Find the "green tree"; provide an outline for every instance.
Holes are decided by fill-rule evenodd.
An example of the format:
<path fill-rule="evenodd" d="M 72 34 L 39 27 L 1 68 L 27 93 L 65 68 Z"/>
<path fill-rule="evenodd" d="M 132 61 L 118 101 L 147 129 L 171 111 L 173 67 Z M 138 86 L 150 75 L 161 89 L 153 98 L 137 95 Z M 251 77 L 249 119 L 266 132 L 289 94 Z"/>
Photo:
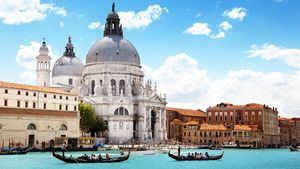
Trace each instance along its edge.
<path fill-rule="evenodd" d="M 82 132 L 82 136 L 84 132 L 89 133 L 87 132 L 91 132 L 91 136 L 95 137 L 95 133 L 100 132 L 107 130 L 107 127 L 104 121 L 101 117 L 97 116 L 93 108 L 90 104 L 82 103 L 79 104 L 80 118 L 80 128 Z"/>
<path fill-rule="evenodd" d="M 79 104 L 80 118 L 80 128 L 82 132 L 82 136 L 84 132 L 89 132 L 89 130 L 94 122 L 96 117 L 95 117 L 94 113 L 95 114 L 93 109 L 91 105 L 85 103 L 81 103 Z"/>
<path fill-rule="evenodd" d="M 103 119 L 104 118 L 102 118 L 98 116 L 97 115 L 93 125 L 91 127 L 89 131 L 90 133 L 91 131 L 91 136 L 94 137 L 97 132 L 103 132 L 107 130 L 108 128 L 106 124 Z"/>

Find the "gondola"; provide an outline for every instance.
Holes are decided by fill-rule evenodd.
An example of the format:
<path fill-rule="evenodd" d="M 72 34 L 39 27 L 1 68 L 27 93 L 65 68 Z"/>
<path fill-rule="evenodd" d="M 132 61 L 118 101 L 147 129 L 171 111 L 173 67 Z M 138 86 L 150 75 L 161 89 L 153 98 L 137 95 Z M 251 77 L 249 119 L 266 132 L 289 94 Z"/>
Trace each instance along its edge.
<path fill-rule="evenodd" d="M 25 148 L 20 149 L 8 150 L 0 152 L 0 155 L 20 155 L 25 154 L 31 151 L 31 148 L 27 147 Z"/>
<path fill-rule="evenodd" d="M 294 152 L 299 150 L 295 147 L 291 146 L 289 147 L 291 152 Z"/>
<path fill-rule="evenodd" d="M 222 158 L 224 153 L 224 150 L 221 155 L 220 155 L 205 157 L 204 156 L 200 158 L 188 158 L 184 156 L 177 156 L 173 154 L 169 153 L 171 152 L 169 150 L 168 156 L 178 161 L 201 161 L 214 160 L 218 160 Z"/>
<path fill-rule="evenodd" d="M 67 157 L 57 154 L 53 151 L 53 156 L 58 159 L 67 163 L 112 163 L 125 161 L 129 159 L 130 153 L 129 151 L 126 156 L 114 157 L 109 158 L 111 159 L 106 159 L 104 158 L 100 160 L 96 159 L 98 160 L 84 158 L 80 157 L 75 158 L 71 157 Z"/>

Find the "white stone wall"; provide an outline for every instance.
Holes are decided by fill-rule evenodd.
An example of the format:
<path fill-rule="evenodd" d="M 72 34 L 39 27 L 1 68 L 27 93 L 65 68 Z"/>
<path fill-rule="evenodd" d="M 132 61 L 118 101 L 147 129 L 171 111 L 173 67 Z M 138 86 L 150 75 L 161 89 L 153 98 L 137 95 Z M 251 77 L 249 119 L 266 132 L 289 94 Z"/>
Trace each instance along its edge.
<path fill-rule="evenodd" d="M 52 79 L 52 83 L 53 85 L 60 84 L 68 86 L 72 86 L 72 87 L 77 88 L 80 86 L 81 86 L 81 84 L 82 76 L 77 76 L 65 75 L 62 75 L 58 76 L 53 76 Z M 72 79 L 73 80 L 73 84 L 71 85 L 69 83 L 69 79 Z"/>
<path fill-rule="evenodd" d="M 28 136 L 33 133 L 35 137 L 35 143 L 40 143 L 34 145 L 41 146 L 42 142 L 48 143 L 52 139 L 55 137 L 59 137 L 64 134 L 67 137 L 77 137 L 80 135 L 79 124 L 79 117 L 68 117 L 38 116 L 10 115 L 5 115 L 1 114 L 0 117 L 0 145 L 2 146 L 3 140 L 6 147 L 8 144 L 9 140 L 13 140 L 14 144 L 19 142 L 26 146 L 28 145 Z M 27 130 L 27 126 L 32 123 L 36 126 L 36 130 Z M 62 124 L 67 126 L 67 130 L 59 130 L 59 128 Z"/>

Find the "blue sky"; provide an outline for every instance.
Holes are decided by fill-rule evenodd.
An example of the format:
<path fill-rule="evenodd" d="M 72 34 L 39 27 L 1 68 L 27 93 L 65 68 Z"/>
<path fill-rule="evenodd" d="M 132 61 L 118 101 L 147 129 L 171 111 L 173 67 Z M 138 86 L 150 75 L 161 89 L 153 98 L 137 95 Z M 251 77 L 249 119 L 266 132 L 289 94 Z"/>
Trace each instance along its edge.
<path fill-rule="evenodd" d="M 195 108 L 200 104 L 209 105 L 222 101 L 233 101 L 238 104 L 248 102 L 266 102 L 278 107 L 288 115 L 296 115 L 299 111 L 296 105 L 300 98 L 293 95 L 279 95 L 285 99 L 276 102 L 277 91 L 292 87 L 296 90 L 300 89 L 289 83 L 288 79 L 298 79 L 298 73 L 300 66 L 299 31 L 300 2 L 296 0 L 231 0 L 221 1 L 205 0 L 175 1 L 168 0 L 144 1 L 116 0 L 116 11 L 125 14 L 133 11 L 133 17 L 137 17 L 139 12 L 145 11 L 150 20 L 145 24 L 144 18 L 136 18 L 124 29 L 124 36 L 134 44 L 140 55 L 145 71 L 146 76 L 157 82 L 163 92 L 167 90 L 171 105 Z M 0 41 L 1 47 L 0 80 L 22 83 L 35 83 L 19 76 L 25 71 L 33 72 L 34 68 L 30 69 L 20 62 L 27 61 L 32 62 L 33 54 L 30 50 L 33 42 L 41 43 L 43 36 L 51 47 L 55 58 L 62 55 L 68 36 L 71 35 L 77 56 L 85 63 L 85 56 L 93 42 L 102 37 L 102 28 L 113 1 L 107 0 L 103 1 L 95 0 L 86 1 L 82 0 L 71 1 L 65 0 L 27 0 L 35 7 L 20 7 L 24 0 L 2 0 L 0 4 Z M 239 90 L 256 90 L 260 93 L 249 98 L 238 100 L 239 92 L 235 91 L 233 96 L 231 89 L 223 94 L 210 94 L 214 89 L 211 84 L 226 84 L 231 81 L 233 77 L 245 76 L 237 83 Z M 181 81 L 180 76 L 190 74 L 196 70 L 196 75 L 190 77 L 191 82 L 184 84 L 177 84 L 185 90 L 189 85 L 198 87 L 187 92 L 177 92 L 177 87 L 173 89 L 168 86 L 169 81 Z M 189 72 L 184 68 L 174 70 L 168 79 L 162 80 L 159 74 L 166 73 L 166 69 L 173 70 L 172 63 L 172 58 L 181 65 L 189 66 L 195 68 Z M 285 85 L 277 81 L 269 87 L 268 77 L 274 74 L 278 75 L 275 79 L 283 79 Z M 257 85 L 267 87 L 268 94 L 261 94 L 265 88 L 256 89 Z M 101 24 L 92 30 L 88 27 L 93 22 Z M 243 81 L 256 84 L 249 86 L 239 83 Z M 182 97 L 187 97 L 196 101 L 185 102 Z M 227 22 L 227 28 L 219 27 L 222 22 Z M 23 60 L 16 62 L 18 51 Z M 188 31 L 196 23 L 202 26 Z M 285 105 L 290 99 L 294 100 L 294 104 Z M 18 11 L 26 11 L 30 12 L 18 15 Z M 127 22 L 129 18 L 123 17 L 123 22 Z M 22 45 L 29 50 L 20 50 Z M 210 98 L 219 98 L 211 101 L 205 101 Z M 222 31 L 223 36 L 215 38 Z M 256 82 L 265 79 L 266 83 Z M 38 11 L 38 15 L 29 11 Z M 148 8 L 154 6 L 155 11 Z"/>

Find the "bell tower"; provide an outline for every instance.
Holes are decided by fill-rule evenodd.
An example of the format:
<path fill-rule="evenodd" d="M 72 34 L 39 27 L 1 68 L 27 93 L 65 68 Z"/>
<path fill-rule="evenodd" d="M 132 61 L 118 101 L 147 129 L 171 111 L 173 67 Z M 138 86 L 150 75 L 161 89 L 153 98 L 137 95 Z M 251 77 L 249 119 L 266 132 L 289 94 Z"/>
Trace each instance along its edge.
<path fill-rule="evenodd" d="M 48 55 L 49 51 L 47 46 L 46 45 L 45 38 L 43 38 L 43 42 L 42 45 L 39 50 L 39 54 L 36 58 L 37 62 L 37 70 L 36 68 L 37 73 L 36 78 L 37 76 L 37 85 L 39 86 L 48 87 L 50 84 L 50 75 L 51 71 L 50 67 L 51 61 L 51 57 Z"/>

